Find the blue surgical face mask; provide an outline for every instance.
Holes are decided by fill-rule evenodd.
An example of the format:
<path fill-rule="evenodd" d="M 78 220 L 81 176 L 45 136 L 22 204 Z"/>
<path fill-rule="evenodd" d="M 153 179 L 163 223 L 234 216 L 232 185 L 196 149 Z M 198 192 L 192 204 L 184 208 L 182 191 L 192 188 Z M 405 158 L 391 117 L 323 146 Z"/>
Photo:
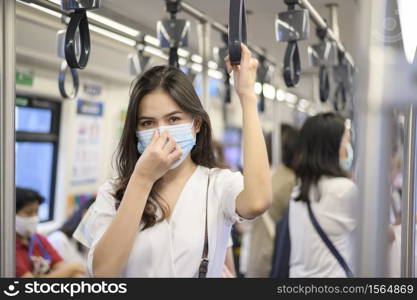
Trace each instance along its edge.
<path fill-rule="evenodd" d="M 190 123 L 176 125 L 166 126 L 162 126 L 155 129 L 144 130 L 142 131 L 137 131 L 136 135 L 138 139 L 138 143 L 137 145 L 139 153 L 143 153 L 147 147 L 150 143 L 155 130 L 158 130 L 160 134 L 165 130 L 168 130 L 169 135 L 174 138 L 176 142 L 180 147 L 182 151 L 182 155 L 180 159 L 169 168 L 173 169 L 177 167 L 184 161 L 188 154 L 196 144 L 196 138 L 192 131 L 194 123 L 194 121 Z"/>
<path fill-rule="evenodd" d="M 349 171 L 351 169 L 353 162 L 353 158 L 354 154 L 353 153 L 353 149 L 351 143 L 346 144 L 347 158 L 342 160 L 340 160 L 340 165 L 345 171 Z"/>

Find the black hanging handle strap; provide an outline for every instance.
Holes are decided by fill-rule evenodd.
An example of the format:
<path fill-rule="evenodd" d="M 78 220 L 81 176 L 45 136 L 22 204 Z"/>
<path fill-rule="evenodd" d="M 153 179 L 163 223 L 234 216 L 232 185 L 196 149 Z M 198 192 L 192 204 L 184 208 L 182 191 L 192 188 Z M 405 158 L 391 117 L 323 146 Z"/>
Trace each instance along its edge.
<path fill-rule="evenodd" d="M 284 81 L 287 87 L 295 87 L 298 83 L 301 77 L 301 64 L 298 46 L 297 40 L 299 39 L 295 38 L 289 41 L 286 50 L 284 60 L 284 66 L 283 73 Z M 288 11 L 295 11 L 295 6 L 300 4 L 298 0 L 284 0 L 284 3 L 288 6 Z"/>
<path fill-rule="evenodd" d="M 225 93 L 224 100 L 225 103 L 231 103 L 231 89 L 230 78 L 230 74 L 229 74 L 226 69 L 224 76 Z"/>
<path fill-rule="evenodd" d="M 311 206 L 309 202 L 307 202 L 308 212 L 312 223 L 315 229 L 327 247 L 339 263 L 345 272 L 348 278 L 352 278 L 353 274 L 347 263 L 328 237 L 318 222 L 311 208 Z"/>
<path fill-rule="evenodd" d="M 328 70 L 325 65 L 321 65 L 319 71 L 319 86 L 320 98 L 321 102 L 325 102 L 328 100 L 329 94 L 330 89 L 329 74 Z M 316 33 L 321 42 L 324 43 L 326 38 L 328 34 L 328 28 L 327 26 L 324 28 L 317 28 Z"/>
<path fill-rule="evenodd" d="M 320 98 L 321 102 L 325 102 L 328 100 L 330 87 L 329 80 L 329 74 L 327 69 L 325 66 L 321 66 L 319 72 L 319 76 Z"/>
<path fill-rule="evenodd" d="M 239 65 L 241 60 L 241 43 L 246 44 L 247 40 L 246 18 L 245 1 L 243 0 L 230 0 L 229 15 L 229 35 L 228 43 L 229 53 L 229 57 L 231 65 Z"/>
<path fill-rule="evenodd" d="M 343 111 L 346 107 L 347 100 L 346 91 L 343 81 L 339 82 L 335 93 L 334 106 L 336 111 Z"/>
<path fill-rule="evenodd" d="M 70 21 L 67 28 L 65 39 L 65 56 L 68 66 L 73 69 L 83 69 L 87 64 L 89 58 L 90 52 L 90 36 L 89 27 L 86 10 L 82 9 L 73 12 L 70 16 Z M 77 29 L 79 29 L 80 39 L 80 56 L 77 60 L 77 44 L 76 35 Z"/>
<path fill-rule="evenodd" d="M 208 254 L 209 250 L 208 229 L 208 199 L 209 195 L 210 177 L 210 170 L 208 170 L 207 188 L 206 193 L 206 197 L 205 218 L 205 234 L 203 252 L 201 262 L 199 268 L 199 278 L 206 278 L 206 277 L 208 270 L 209 259 Z"/>
<path fill-rule="evenodd" d="M 283 75 L 285 83 L 287 87 L 295 87 L 298 83 L 300 79 L 301 75 L 301 63 L 300 58 L 297 41 L 290 41 L 287 46 L 284 59 L 284 64 Z"/>
<path fill-rule="evenodd" d="M 61 65 L 61 66 L 58 78 L 59 88 L 60 93 L 63 98 L 68 99 L 73 99 L 77 96 L 79 88 L 79 78 L 78 73 L 76 69 L 69 68 L 65 60 L 64 60 Z M 69 71 L 71 73 L 73 85 L 73 89 L 71 93 L 68 93 L 65 88 L 65 82 L 66 76 Z"/>
<path fill-rule="evenodd" d="M 178 69 L 179 65 L 178 48 L 176 47 L 171 47 L 169 50 L 169 65 L 172 66 L 177 67 Z"/>

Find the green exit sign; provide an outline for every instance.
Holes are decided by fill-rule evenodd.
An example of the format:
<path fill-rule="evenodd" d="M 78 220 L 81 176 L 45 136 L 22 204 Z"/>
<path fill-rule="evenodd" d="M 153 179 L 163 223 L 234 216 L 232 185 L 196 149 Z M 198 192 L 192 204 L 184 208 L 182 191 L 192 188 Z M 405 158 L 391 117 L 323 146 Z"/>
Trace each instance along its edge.
<path fill-rule="evenodd" d="M 30 101 L 26 98 L 22 97 L 16 97 L 16 101 L 15 102 L 17 106 L 28 106 L 29 102 Z"/>
<path fill-rule="evenodd" d="M 33 77 L 34 75 L 32 71 L 21 71 L 17 70 L 16 73 L 16 84 L 19 85 L 32 86 L 33 84 Z"/>

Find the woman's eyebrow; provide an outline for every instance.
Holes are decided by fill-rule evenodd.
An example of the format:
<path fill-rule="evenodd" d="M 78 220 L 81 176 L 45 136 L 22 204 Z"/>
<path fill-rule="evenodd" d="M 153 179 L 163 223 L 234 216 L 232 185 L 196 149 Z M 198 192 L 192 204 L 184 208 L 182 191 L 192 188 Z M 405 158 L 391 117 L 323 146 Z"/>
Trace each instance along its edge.
<path fill-rule="evenodd" d="M 176 114 L 180 114 L 184 112 L 180 111 L 174 111 L 172 112 L 167 114 L 163 117 L 168 117 L 173 115 Z"/>
<path fill-rule="evenodd" d="M 149 119 L 153 120 L 154 119 L 156 118 L 144 116 L 140 116 L 139 118 L 138 116 L 138 120 Z"/>
<path fill-rule="evenodd" d="M 184 112 L 180 111 L 174 111 L 172 112 L 171 112 L 163 116 L 165 118 L 171 116 L 175 114 L 181 114 Z M 145 116 L 142 116 L 138 117 L 138 120 L 149 119 L 153 120 L 156 118 L 152 117 Z"/>

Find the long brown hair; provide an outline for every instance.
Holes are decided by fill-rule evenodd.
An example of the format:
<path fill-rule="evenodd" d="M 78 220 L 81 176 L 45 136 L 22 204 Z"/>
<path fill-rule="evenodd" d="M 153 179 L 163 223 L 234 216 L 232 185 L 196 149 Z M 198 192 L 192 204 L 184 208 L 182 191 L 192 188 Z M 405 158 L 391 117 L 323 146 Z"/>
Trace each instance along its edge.
<path fill-rule="evenodd" d="M 150 69 L 133 81 L 130 93 L 130 99 L 128 107 L 126 119 L 121 137 L 116 154 L 116 168 L 118 176 L 114 185 L 114 196 L 118 201 L 116 204 L 116 209 L 118 208 L 126 190 L 129 180 L 134 170 L 136 163 L 140 156 L 137 147 L 137 139 L 136 134 L 138 118 L 138 109 L 140 101 L 147 95 L 157 90 L 161 90 L 168 94 L 178 105 L 182 110 L 200 121 L 200 130 L 197 134 L 196 139 L 196 144 L 191 151 L 191 159 L 195 164 L 210 168 L 217 167 L 222 167 L 215 159 L 212 143 L 212 130 L 208 114 L 204 109 L 196 93 L 192 84 L 184 73 L 180 69 L 169 66 L 157 66 Z M 144 225 L 143 230 L 153 226 L 157 223 L 163 221 L 169 214 L 169 208 L 167 204 L 158 194 L 153 187 L 152 189 L 143 212 L 142 219 Z M 161 217 L 158 220 L 156 214 L 158 207 L 162 213 Z"/>

